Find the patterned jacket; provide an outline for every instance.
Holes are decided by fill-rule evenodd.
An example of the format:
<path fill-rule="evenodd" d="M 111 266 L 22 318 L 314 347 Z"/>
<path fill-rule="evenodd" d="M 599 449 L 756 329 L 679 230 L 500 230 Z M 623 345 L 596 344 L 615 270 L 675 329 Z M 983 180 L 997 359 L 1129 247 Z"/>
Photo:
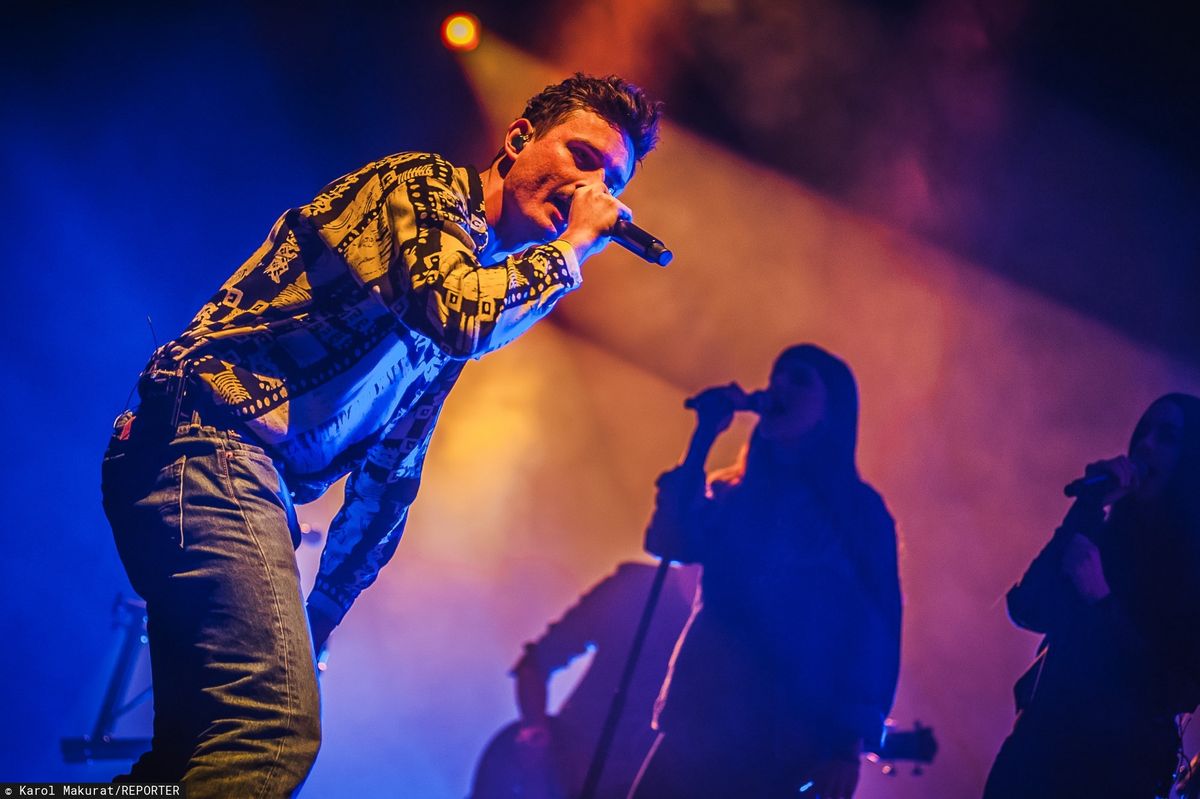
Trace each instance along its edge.
<path fill-rule="evenodd" d="M 457 168 L 433 153 L 401 153 L 376 161 L 331 183 L 309 204 L 285 212 L 262 245 L 202 308 L 181 336 L 157 350 L 142 376 L 143 393 L 173 381 L 215 408 L 228 423 L 249 433 L 271 453 L 297 503 L 313 500 L 348 472 L 345 501 L 331 526 L 310 603 L 338 621 L 394 552 L 418 488 L 425 453 L 443 402 L 465 362 L 512 341 L 581 283 L 579 264 L 570 245 L 560 240 L 537 246 L 492 265 L 479 262 L 489 237 L 479 173 L 471 168 Z"/>

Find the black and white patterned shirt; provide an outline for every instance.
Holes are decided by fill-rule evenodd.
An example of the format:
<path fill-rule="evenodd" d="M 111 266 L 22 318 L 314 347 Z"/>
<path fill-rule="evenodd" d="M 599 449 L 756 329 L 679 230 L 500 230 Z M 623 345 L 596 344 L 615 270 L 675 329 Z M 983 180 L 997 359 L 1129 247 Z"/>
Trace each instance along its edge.
<path fill-rule="evenodd" d="M 536 246 L 496 264 L 481 264 L 478 257 L 489 237 L 479 173 L 471 168 L 457 168 L 433 153 L 401 153 L 376 161 L 330 184 L 309 204 L 285 212 L 267 239 L 200 311 L 180 337 L 158 349 L 142 377 L 145 384 L 180 380 L 190 395 L 198 394 L 263 444 L 278 464 L 298 503 L 313 500 L 344 474 L 350 473 L 344 504 L 332 523 L 310 603 L 337 621 L 393 554 L 418 487 L 425 454 L 443 402 L 465 362 L 514 340 L 583 280 L 572 246 L 562 240 Z"/>

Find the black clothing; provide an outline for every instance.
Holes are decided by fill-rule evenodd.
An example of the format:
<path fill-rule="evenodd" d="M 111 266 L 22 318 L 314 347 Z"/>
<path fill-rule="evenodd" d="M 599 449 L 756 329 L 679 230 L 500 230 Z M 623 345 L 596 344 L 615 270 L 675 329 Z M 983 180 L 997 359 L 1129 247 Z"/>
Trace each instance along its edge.
<path fill-rule="evenodd" d="M 1173 546 L 1160 530 L 1145 520 L 1105 520 L 1100 505 L 1079 502 L 1007 597 L 1009 614 L 1016 625 L 1045 634 L 1036 661 L 1015 688 L 1019 716 L 992 769 L 985 792 L 986 799 L 1054 797 L 1058 799 L 1108 797 L 1130 799 L 1165 794 L 1175 759 L 1177 739 L 1173 717 L 1200 703 L 1195 637 L 1197 614 L 1181 600 L 1199 572 L 1195 559 Z M 1111 595 L 1091 605 L 1082 598 L 1062 568 L 1063 551 L 1076 533 L 1091 537 L 1099 551 Z"/>
<path fill-rule="evenodd" d="M 893 698 L 899 669 L 900 603 L 894 524 L 877 492 L 857 480 L 838 509 L 801 482 L 732 485 L 717 483 L 706 498 L 703 475 L 675 472 L 660 481 L 660 495 L 647 540 L 682 538 L 685 559 L 703 564 L 701 596 L 672 665 L 655 723 L 664 734 L 636 796 L 793 795 L 814 764 L 835 757 L 855 758 L 854 741 L 877 744 Z"/>

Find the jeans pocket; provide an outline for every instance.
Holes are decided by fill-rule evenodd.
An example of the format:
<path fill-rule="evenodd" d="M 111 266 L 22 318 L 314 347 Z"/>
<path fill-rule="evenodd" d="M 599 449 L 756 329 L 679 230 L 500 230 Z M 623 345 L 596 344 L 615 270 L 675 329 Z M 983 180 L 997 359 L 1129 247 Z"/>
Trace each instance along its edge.
<path fill-rule="evenodd" d="M 183 546 L 182 481 L 186 455 L 165 464 L 135 451 L 106 456 L 102 469 L 103 506 L 112 528 L 116 548 L 133 588 L 147 600 L 160 594 L 167 576 L 175 570 Z"/>
<path fill-rule="evenodd" d="M 164 541 L 177 549 L 183 547 L 183 485 L 189 455 L 183 454 L 164 464 L 154 458 L 140 457 L 136 451 L 108 455 L 102 464 L 102 498 L 104 508 L 119 538 L 125 538 L 143 548 L 153 548 Z"/>

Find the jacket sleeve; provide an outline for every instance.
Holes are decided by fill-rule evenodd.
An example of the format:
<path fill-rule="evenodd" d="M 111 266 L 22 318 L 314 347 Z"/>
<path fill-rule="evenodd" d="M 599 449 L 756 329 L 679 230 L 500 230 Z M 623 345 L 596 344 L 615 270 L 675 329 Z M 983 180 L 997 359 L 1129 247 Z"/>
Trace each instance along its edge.
<path fill-rule="evenodd" d="M 656 556 L 683 563 L 704 562 L 715 519 L 717 502 L 706 490 L 705 475 L 702 469 L 679 466 L 662 474 L 658 479 L 655 506 L 646 531 L 645 550 Z"/>
<path fill-rule="evenodd" d="M 495 264 L 481 264 L 477 254 L 487 242 L 487 225 L 481 213 L 471 213 L 468 191 L 449 163 L 436 155 L 409 153 L 378 161 L 333 183 L 312 203 L 298 210 L 300 219 L 327 249 L 346 264 L 355 280 L 371 290 L 407 326 L 430 338 L 449 356 L 461 359 L 477 357 L 512 340 L 549 311 L 567 293 L 579 287 L 583 279 L 573 247 L 562 239 L 535 246 Z"/>
<path fill-rule="evenodd" d="M 307 603 L 335 622 L 340 622 L 358 595 L 375 581 L 380 570 L 394 554 L 406 524 L 408 511 L 417 494 L 426 452 L 444 399 L 461 370 L 461 364 L 452 364 L 438 378 L 436 384 L 430 386 L 424 398 L 376 443 L 368 449 L 365 459 L 348 477 L 343 505 L 331 523 L 313 588 Z"/>
<path fill-rule="evenodd" d="M 1082 601 L 1062 570 L 1062 556 L 1067 543 L 1075 533 L 1095 536 L 1103 524 L 1103 509 L 1093 503 L 1075 502 L 1052 538 L 1032 562 L 1019 582 L 1010 589 L 1006 597 L 1008 614 L 1015 625 L 1039 633 L 1049 633 L 1064 623 L 1079 610 Z"/>

